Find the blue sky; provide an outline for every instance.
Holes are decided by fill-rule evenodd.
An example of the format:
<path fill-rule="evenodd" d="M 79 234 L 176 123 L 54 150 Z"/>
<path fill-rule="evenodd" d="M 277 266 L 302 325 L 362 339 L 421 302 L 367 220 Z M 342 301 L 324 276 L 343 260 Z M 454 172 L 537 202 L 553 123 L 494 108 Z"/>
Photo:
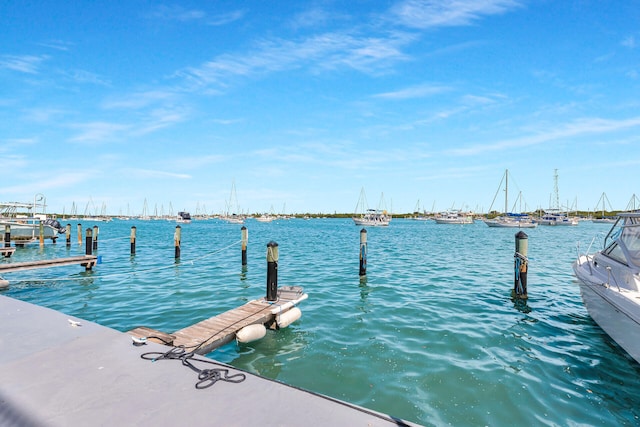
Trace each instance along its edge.
<path fill-rule="evenodd" d="M 30 201 L 38 193 L 45 194 L 49 211 L 68 212 L 75 203 L 79 214 L 103 209 L 112 214 L 140 214 L 146 199 L 149 209 L 224 212 L 234 183 L 240 212 L 306 213 L 354 212 L 362 187 L 372 208 L 384 194 L 385 207 L 396 212 L 412 212 L 418 203 L 425 209 L 467 208 L 485 212 L 492 203 L 505 170 L 510 170 L 510 199 L 520 191 L 528 209 L 551 206 L 557 168 L 560 204 L 592 211 L 604 191 L 615 209 L 624 209 L 634 193 L 639 195 L 640 137 L 640 2 L 522 0 L 274 1 L 189 1 L 171 2 L 124 0 L 120 1 L 4 1 L 0 6 L 0 156 L 3 173 L 0 201 Z M 493 203 L 500 210 L 504 200 Z"/>

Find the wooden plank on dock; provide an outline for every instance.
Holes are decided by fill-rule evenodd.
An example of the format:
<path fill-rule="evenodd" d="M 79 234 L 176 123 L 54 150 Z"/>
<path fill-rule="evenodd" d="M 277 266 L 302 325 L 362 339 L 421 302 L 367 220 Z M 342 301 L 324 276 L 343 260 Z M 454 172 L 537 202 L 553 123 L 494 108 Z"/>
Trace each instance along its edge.
<path fill-rule="evenodd" d="M 173 346 L 182 346 L 188 351 L 203 355 L 209 353 L 215 349 L 234 340 L 238 331 L 247 326 L 254 324 L 263 324 L 267 326 L 275 326 L 276 316 L 289 310 L 302 300 L 306 299 L 307 295 L 303 293 L 301 287 L 292 286 L 278 288 L 278 301 L 269 302 L 263 298 L 251 301 L 241 306 L 204 320 L 186 328 L 177 331 L 171 334 L 173 338 Z M 144 328 L 137 328 L 128 332 L 136 338 L 149 337 Z"/>
<path fill-rule="evenodd" d="M 63 258 L 58 258 L 43 260 L 30 261 L 0 264 L 0 273 L 12 272 L 16 271 L 40 268 L 47 268 L 59 266 L 74 265 L 81 265 L 90 270 L 97 262 L 97 256 L 93 255 L 80 256 Z"/>

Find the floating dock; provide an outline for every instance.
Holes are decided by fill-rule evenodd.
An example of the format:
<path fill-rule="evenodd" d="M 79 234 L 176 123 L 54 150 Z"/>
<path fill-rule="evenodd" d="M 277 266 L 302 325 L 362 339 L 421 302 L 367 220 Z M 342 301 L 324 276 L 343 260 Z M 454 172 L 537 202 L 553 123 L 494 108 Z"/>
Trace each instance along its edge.
<path fill-rule="evenodd" d="M 167 347 L 148 340 L 145 345 L 134 346 L 130 335 L 82 319 L 72 318 L 62 313 L 0 295 L 0 345 L 4 350 L 0 354 L 0 425 L 43 426 L 131 425 L 142 426 L 172 425 L 181 420 L 192 426 L 356 426 L 417 426 L 394 417 L 248 373 L 210 359 L 200 358 L 223 370 L 230 376 L 240 375 L 244 380 L 237 382 L 216 381 L 210 388 L 195 388 L 200 376 L 177 360 L 159 360 L 153 361 L 141 357 L 148 352 L 166 353 Z M 205 363 L 192 358 L 189 363 Z"/>
<path fill-rule="evenodd" d="M 253 300 L 240 307 L 228 311 L 197 323 L 193 325 L 170 334 L 145 327 L 139 327 L 127 332 L 134 337 L 146 339 L 152 338 L 157 342 L 169 345 L 183 347 L 189 351 L 193 351 L 198 354 L 207 354 L 217 348 L 234 340 L 238 332 L 249 325 L 265 325 L 266 328 L 275 329 L 279 328 L 279 317 L 307 298 L 307 294 L 303 293 L 302 288 L 290 286 L 278 288 L 276 301 L 271 302 L 264 299 Z"/>

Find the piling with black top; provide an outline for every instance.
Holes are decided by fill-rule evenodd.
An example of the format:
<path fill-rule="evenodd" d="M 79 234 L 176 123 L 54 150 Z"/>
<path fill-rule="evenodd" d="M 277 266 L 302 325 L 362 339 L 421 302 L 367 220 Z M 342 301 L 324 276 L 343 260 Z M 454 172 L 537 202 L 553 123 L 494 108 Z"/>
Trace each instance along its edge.
<path fill-rule="evenodd" d="M 67 223 L 65 231 L 66 235 L 66 246 L 68 249 L 71 245 L 71 224 Z"/>
<path fill-rule="evenodd" d="M 246 227 L 242 225 L 241 230 L 241 252 L 241 258 L 242 266 L 246 266 L 247 264 L 247 251 L 248 235 L 248 231 Z"/>
<path fill-rule="evenodd" d="M 174 237 L 175 257 L 177 259 L 179 259 L 181 250 L 180 248 L 181 242 L 181 226 L 177 225 L 175 230 Z"/>
<path fill-rule="evenodd" d="M 82 246 L 82 226 L 79 222 L 77 225 L 77 233 L 78 245 L 81 246 Z"/>
<path fill-rule="evenodd" d="M 367 231 L 363 228 L 360 232 L 360 245 L 359 268 L 359 276 L 366 276 L 367 252 Z"/>
<path fill-rule="evenodd" d="M 277 269 L 279 254 L 278 245 L 275 241 L 270 241 L 267 245 L 267 267 L 266 300 L 269 301 L 277 301 Z"/>
<path fill-rule="evenodd" d="M 528 298 L 527 291 L 528 249 L 528 238 L 527 234 L 520 230 L 515 236 L 514 272 L 514 284 L 513 295 L 515 298 L 526 299 Z"/>
<path fill-rule="evenodd" d="M 98 226 L 94 226 L 93 229 L 93 249 L 94 251 L 98 249 Z"/>
<path fill-rule="evenodd" d="M 134 255 L 136 251 L 136 232 L 137 230 L 135 226 L 132 226 L 131 228 L 130 241 L 130 250 L 131 255 Z"/>
<path fill-rule="evenodd" d="M 10 247 L 10 236 L 11 234 L 10 229 L 10 225 L 8 224 L 5 225 L 4 242 L 4 247 L 6 248 Z"/>
<path fill-rule="evenodd" d="M 85 254 L 88 255 L 92 255 L 92 246 L 93 248 L 92 242 L 93 238 L 92 237 L 92 230 L 89 226 L 86 230 L 85 243 L 86 248 L 85 250 Z"/>

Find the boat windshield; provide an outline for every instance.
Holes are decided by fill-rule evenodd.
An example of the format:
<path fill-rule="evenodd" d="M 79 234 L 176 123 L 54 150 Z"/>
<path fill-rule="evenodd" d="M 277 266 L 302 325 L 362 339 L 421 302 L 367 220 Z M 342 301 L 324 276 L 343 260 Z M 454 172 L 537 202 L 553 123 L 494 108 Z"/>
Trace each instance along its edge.
<path fill-rule="evenodd" d="M 614 242 L 604 251 L 608 256 L 626 264 L 640 267 L 640 217 L 626 217 L 622 226 L 615 232 L 609 234 L 614 238 Z"/>

